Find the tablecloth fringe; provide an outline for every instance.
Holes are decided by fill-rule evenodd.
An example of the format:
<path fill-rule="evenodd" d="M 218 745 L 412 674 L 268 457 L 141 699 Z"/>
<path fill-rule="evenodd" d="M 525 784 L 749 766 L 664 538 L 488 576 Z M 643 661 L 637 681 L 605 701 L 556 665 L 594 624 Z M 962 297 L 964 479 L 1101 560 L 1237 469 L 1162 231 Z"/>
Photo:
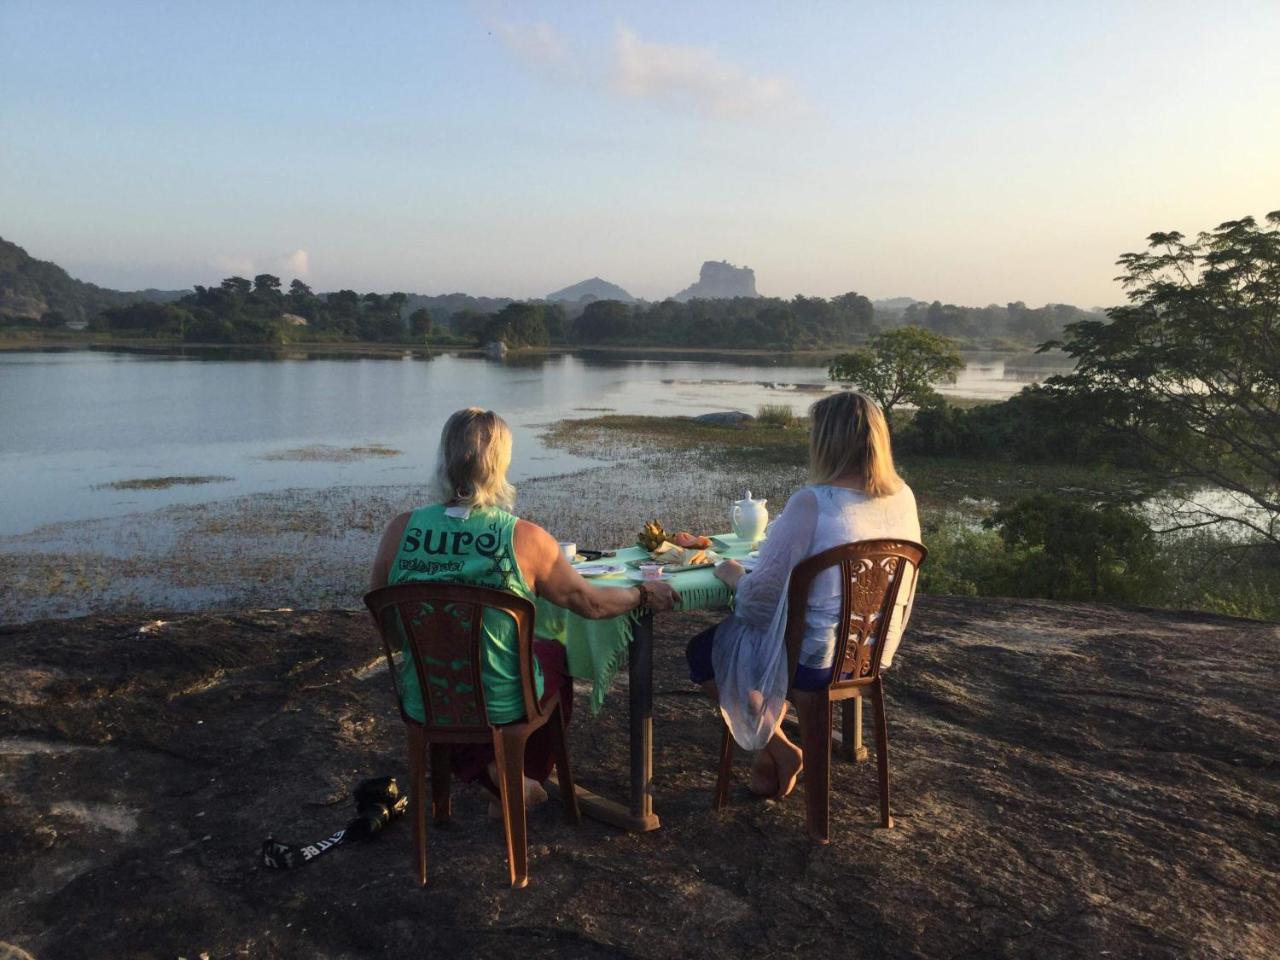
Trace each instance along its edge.
<path fill-rule="evenodd" d="M 680 609 L 703 609 L 712 606 L 715 599 L 723 593 L 724 587 L 718 584 L 704 587 L 699 586 L 689 587 L 677 586 L 677 590 L 681 595 L 681 602 Z"/>
<path fill-rule="evenodd" d="M 601 627 L 605 622 L 616 632 L 609 659 L 598 669 L 592 687 L 589 705 L 592 716 L 598 716 L 603 706 L 603 701 L 624 661 L 632 641 L 632 628 L 639 616 L 639 611 L 633 611 L 609 621 L 596 621 Z"/>

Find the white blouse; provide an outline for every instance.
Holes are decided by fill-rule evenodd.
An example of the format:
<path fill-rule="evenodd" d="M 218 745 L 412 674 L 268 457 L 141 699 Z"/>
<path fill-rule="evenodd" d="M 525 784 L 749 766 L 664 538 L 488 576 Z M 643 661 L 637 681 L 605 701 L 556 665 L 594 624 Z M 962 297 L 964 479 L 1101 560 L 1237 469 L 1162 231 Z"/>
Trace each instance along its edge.
<path fill-rule="evenodd" d="M 836 545 L 868 539 L 899 538 L 919 542 L 921 535 L 914 495 L 908 486 L 888 497 L 872 497 L 860 491 L 829 485 L 813 485 L 797 490 L 770 529 L 754 569 L 739 581 L 733 615 L 718 627 L 713 646 L 713 660 L 721 710 L 738 743 L 747 749 L 760 749 L 772 735 L 782 717 L 789 680 L 784 635 L 787 616 L 787 595 L 791 571 L 801 561 Z M 832 667 L 841 596 L 838 568 L 819 574 L 811 588 L 799 663 L 817 669 Z M 910 614 L 916 584 L 913 570 L 911 582 L 902 585 L 881 660 L 882 669 L 890 666 Z"/>

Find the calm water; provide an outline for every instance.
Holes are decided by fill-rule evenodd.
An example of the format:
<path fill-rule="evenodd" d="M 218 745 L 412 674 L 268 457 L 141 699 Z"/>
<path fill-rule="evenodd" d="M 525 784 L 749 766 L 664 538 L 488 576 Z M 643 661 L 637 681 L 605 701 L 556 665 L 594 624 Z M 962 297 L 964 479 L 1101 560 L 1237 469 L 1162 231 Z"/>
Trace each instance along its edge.
<path fill-rule="evenodd" d="M 602 412 L 671 415 L 738 409 L 753 413 L 760 403 L 791 403 L 799 412 L 826 388 L 823 368 L 761 361 L 626 357 L 566 353 L 507 363 L 447 354 L 431 358 L 328 357 L 200 351 L 177 354 L 77 350 L 0 353 L 0 534 L 20 534 L 47 523 L 112 516 L 269 490 L 354 484 L 403 484 L 427 475 L 443 419 L 463 405 L 498 409 L 517 432 L 513 478 L 560 474 L 592 465 L 593 461 L 545 448 L 537 438 L 543 426 L 565 417 L 590 417 Z M 976 356 L 947 395 L 1000 399 L 1056 370 L 1044 357 L 1004 358 Z M 104 487 L 113 482 L 169 476 L 213 476 L 230 478 L 203 485 L 124 491 Z M 394 456 L 358 456 L 334 463 L 335 451 L 379 444 L 402 452 Z"/>

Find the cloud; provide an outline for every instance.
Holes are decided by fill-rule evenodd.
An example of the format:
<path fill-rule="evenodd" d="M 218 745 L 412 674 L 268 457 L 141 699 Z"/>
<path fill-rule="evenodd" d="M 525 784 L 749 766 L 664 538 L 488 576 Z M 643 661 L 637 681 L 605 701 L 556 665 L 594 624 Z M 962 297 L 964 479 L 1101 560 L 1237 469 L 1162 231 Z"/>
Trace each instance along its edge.
<path fill-rule="evenodd" d="M 661 43 L 644 40 L 624 24 L 617 24 L 612 47 L 600 46 L 603 57 L 593 51 L 574 48 L 567 38 L 546 22 L 520 24 L 505 19 L 490 19 L 490 28 L 507 50 L 530 69 L 552 79 L 580 84 L 630 100 L 649 100 L 713 118 L 742 119 L 770 115 L 808 112 L 810 108 L 789 79 L 780 75 L 755 75 L 722 58 L 713 47 Z"/>
<path fill-rule="evenodd" d="M 223 276 L 239 276 L 250 278 L 259 273 L 268 273 L 289 278 L 306 278 L 310 273 L 309 252 L 300 248 L 290 253 L 257 258 L 241 255 L 217 255 L 209 259 L 209 265 L 218 271 Z"/>
<path fill-rule="evenodd" d="M 656 100 L 714 117 L 741 117 L 787 112 L 806 108 L 788 78 L 776 75 L 752 75 L 736 65 L 722 59 L 713 48 L 644 41 L 622 23 L 615 31 L 613 78 L 616 89 L 626 97 Z"/>
<path fill-rule="evenodd" d="M 295 278 L 305 278 L 309 273 L 309 253 L 303 249 L 298 249 L 278 260 L 280 272 L 290 273 Z"/>
<path fill-rule="evenodd" d="M 504 20 L 494 20 L 490 22 L 493 30 L 505 47 L 528 65 L 540 71 L 556 76 L 567 76 L 573 73 L 573 63 L 567 41 L 548 23 L 519 24 Z"/>

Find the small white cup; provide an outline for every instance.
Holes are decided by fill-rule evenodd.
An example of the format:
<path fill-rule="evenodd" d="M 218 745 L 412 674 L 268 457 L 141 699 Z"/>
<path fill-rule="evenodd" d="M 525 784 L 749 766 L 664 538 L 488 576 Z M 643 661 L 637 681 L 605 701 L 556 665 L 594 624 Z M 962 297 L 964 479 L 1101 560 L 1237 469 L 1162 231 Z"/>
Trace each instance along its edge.
<path fill-rule="evenodd" d="M 558 545 L 570 563 L 574 562 L 577 556 L 577 546 L 576 542 L 566 541 L 560 541 Z"/>

